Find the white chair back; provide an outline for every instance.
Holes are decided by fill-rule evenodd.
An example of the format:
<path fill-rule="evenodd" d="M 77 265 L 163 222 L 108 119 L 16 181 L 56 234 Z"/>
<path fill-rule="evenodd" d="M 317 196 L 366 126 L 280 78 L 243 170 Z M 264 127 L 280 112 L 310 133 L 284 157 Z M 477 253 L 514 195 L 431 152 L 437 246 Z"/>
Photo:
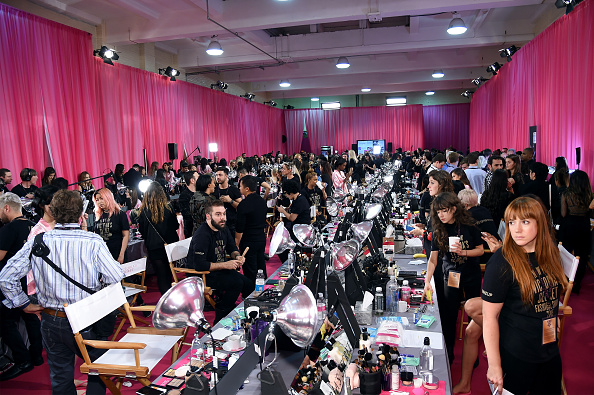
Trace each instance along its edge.
<path fill-rule="evenodd" d="M 64 309 L 74 334 L 93 324 L 102 318 L 127 302 L 123 290 L 121 283 L 117 282 L 75 303 L 69 305 Z"/>
<path fill-rule="evenodd" d="M 565 249 L 560 243 L 558 246 L 560 252 L 562 265 L 563 265 L 564 272 L 570 282 L 574 282 L 575 276 L 579 262 L 579 260 Z"/>
<path fill-rule="evenodd" d="M 165 247 L 166 252 L 169 262 L 173 262 L 182 259 L 186 258 L 188 254 L 190 244 L 192 239 L 188 238 L 174 243 L 168 244 Z"/>
<path fill-rule="evenodd" d="M 138 259 L 121 265 L 120 267 L 123 271 L 125 275 L 125 277 L 128 277 L 132 275 L 140 273 L 146 270 L 146 262 L 147 258 L 145 256 L 144 258 Z"/>

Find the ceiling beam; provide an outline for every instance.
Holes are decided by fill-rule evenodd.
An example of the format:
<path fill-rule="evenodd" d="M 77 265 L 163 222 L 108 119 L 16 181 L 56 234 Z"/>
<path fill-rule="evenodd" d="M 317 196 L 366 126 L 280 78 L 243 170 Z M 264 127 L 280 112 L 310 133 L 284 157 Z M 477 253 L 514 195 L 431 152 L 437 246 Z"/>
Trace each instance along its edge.
<path fill-rule="evenodd" d="M 48 7 L 56 11 L 67 15 L 71 17 L 96 26 L 102 24 L 102 19 L 94 15 L 88 13 L 70 5 L 56 0 L 35 0 L 35 3 Z"/>
<path fill-rule="evenodd" d="M 161 13 L 144 4 L 140 1 L 136 0 L 108 0 L 109 2 L 122 8 L 137 14 L 147 19 L 152 20 L 157 20 L 161 15 Z"/>
<path fill-rule="evenodd" d="M 208 0 L 208 5 L 210 17 L 214 19 L 221 18 L 223 14 L 223 4 L 222 0 Z M 206 13 L 207 9 L 207 0 L 186 0 L 196 6 L 202 10 Z"/>

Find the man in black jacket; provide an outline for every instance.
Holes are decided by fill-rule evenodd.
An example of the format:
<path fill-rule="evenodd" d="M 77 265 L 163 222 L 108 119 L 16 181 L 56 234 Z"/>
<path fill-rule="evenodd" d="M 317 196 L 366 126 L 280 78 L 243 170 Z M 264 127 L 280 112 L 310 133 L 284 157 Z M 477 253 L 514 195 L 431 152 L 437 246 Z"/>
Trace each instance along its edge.
<path fill-rule="evenodd" d="M 192 238 L 187 257 L 187 266 L 199 271 L 211 271 L 206 277 L 207 285 L 216 291 L 218 298 L 215 307 L 216 314 L 215 323 L 226 316 L 235 307 L 235 303 L 240 293 L 244 299 L 254 290 L 256 284 L 237 271 L 243 264 L 245 260 L 240 254 L 229 230 L 226 226 L 226 214 L 224 204 L 221 200 L 216 200 L 206 203 L 205 210 L 206 221 L 197 229 Z M 227 260 L 227 254 L 232 258 Z"/>
<path fill-rule="evenodd" d="M 541 199 L 547 210 L 551 210 L 555 223 L 559 223 L 561 205 L 558 190 L 555 184 L 548 184 L 546 180 L 548 173 L 548 167 L 544 164 L 540 162 L 534 162 L 529 172 L 530 177 L 530 181 L 521 186 L 519 192 L 520 196 L 531 194 L 538 196 Z"/>
<path fill-rule="evenodd" d="M 182 174 L 185 183 L 185 187 L 180 194 L 178 201 L 178 205 L 183 218 L 184 232 L 185 238 L 191 238 L 194 225 L 190 209 L 190 201 L 193 196 L 196 192 L 196 181 L 198 180 L 199 174 L 195 171 L 188 171 Z"/>

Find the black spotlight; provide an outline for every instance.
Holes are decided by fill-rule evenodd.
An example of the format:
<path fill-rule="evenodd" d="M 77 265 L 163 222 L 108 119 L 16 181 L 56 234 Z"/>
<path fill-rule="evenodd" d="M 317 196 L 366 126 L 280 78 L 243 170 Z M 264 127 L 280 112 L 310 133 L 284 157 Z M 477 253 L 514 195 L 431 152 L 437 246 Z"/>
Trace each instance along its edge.
<path fill-rule="evenodd" d="M 262 103 L 265 104 L 267 104 L 273 107 L 276 107 L 277 105 L 277 103 L 275 101 L 271 100 L 270 101 L 266 101 Z"/>
<path fill-rule="evenodd" d="M 116 51 L 105 46 L 102 46 L 101 48 L 93 51 L 93 55 L 102 58 L 104 62 L 108 64 L 113 65 L 113 60 L 117 60 L 119 59 L 119 55 L 115 52 Z"/>
<path fill-rule="evenodd" d="M 159 69 L 159 73 L 160 75 L 164 75 L 171 78 L 169 79 L 172 81 L 176 81 L 176 79 L 175 77 L 180 75 L 180 71 L 169 66 L 166 68 Z"/>
<path fill-rule="evenodd" d="M 243 95 L 240 95 L 240 97 L 242 97 L 250 101 L 251 101 L 255 98 L 255 94 L 247 92 Z"/>
<path fill-rule="evenodd" d="M 499 50 L 500 55 L 502 58 L 506 58 L 508 62 L 512 60 L 512 55 L 516 53 L 519 49 L 514 45 L 504 49 Z"/>
<path fill-rule="evenodd" d="M 583 0 L 557 0 L 555 4 L 556 8 L 562 8 L 566 7 L 566 14 L 570 13 L 576 5 L 580 3 Z"/>
<path fill-rule="evenodd" d="M 222 91 L 226 90 L 228 88 L 228 84 L 224 82 L 219 80 L 215 84 L 211 84 L 211 89 L 218 89 Z"/>
<path fill-rule="evenodd" d="M 282 107 L 285 109 L 294 109 L 295 107 L 291 105 L 286 105 Z"/>
<path fill-rule="evenodd" d="M 498 62 L 495 62 L 487 67 L 486 71 L 492 73 L 493 75 L 497 75 L 497 71 L 502 67 Z"/>
<path fill-rule="evenodd" d="M 470 98 L 474 92 L 473 90 L 467 90 L 465 91 L 460 95 L 467 98 Z"/>
<path fill-rule="evenodd" d="M 481 76 L 479 76 L 479 77 L 472 80 L 471 81 L 474 85 L 479 86 L 485 82 L 489 80 Z"/>

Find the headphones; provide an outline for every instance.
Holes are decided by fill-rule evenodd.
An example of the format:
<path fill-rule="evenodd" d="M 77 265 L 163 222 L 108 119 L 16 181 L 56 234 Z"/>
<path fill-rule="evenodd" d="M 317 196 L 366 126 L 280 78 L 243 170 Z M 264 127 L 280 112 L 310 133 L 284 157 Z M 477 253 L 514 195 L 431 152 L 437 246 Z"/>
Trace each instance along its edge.
<path fill-rule="evenodd" d="M 27 168 L 25 168 L 26 174 L 25 172 L 24 177 L 21 177 L 22 181 L 31 181 L 31 180 L 33 176 L 33 169 Z"/>

